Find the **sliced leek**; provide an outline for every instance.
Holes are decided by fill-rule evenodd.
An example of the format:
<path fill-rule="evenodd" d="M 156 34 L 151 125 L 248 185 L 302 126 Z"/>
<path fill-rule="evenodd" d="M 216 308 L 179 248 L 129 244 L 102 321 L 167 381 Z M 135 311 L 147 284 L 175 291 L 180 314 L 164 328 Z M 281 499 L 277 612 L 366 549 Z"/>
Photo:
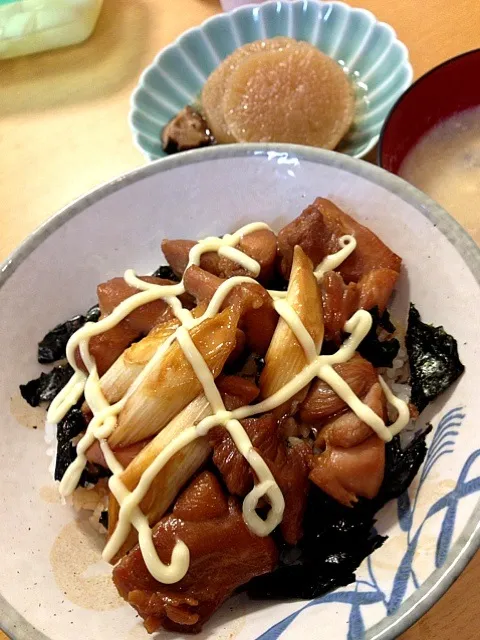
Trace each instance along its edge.
<path fill-rule="evenodd" d="M 174 332 L 179 325 L 179 321 L 171 321 L 155 326 L 146 337 L 126 349 L 102 377 L 100 381 L 102 392 L 109 403 L 113 404 L 121 399 L 152 357 L 156 351 Z"/>
<path fill-rule="evenodd" d="M 321 296 L 313 270 L 313 265 L 300 246 L 295 247 L 289 285 L 286 298 L 287 305 L 300 322 L 296 323 L 302 331 L 298 339 L 289 324 L 291 312 L 280 318 L 265 358 L 265 366 L 260 379 L 260 385 L 262 396 L 266 398 L 274 394 L 303 370 L 307 363 L 308 344 L 313 341 L 310 351 L 319 353 L 323 339 L 324 329 Z M 280 304 L 285 304 L 284 300 L 278 300 L 279 305 L 277 310 L 281 313 Z"/>
<path fill-rule="evenodd" d="M 146 515 L 151 526 L 157 523 L 172 503 L 184 485 L 209 456 L 210 446 L 206 437 L 199 437 L 173 456 L 158 474 L 140 504 L 141 511 Z M 119 477 L 129 491 L 135 489 L 142 475 L 164 448 L 182 432 L 212 413 L 211 407 L 205 396 L 201 394 L 190 403 L 143 449 L 139 453 Z M 113 495 L 109 497 L 109 534 L 114 531 L 118 520 L 119 506 Z M 114 558 L 119 558 L 137 543 L 137 533 L 133 528 L 126 541 Z"/>
<path fill-rule="evenodd" d="M 109 446 L 113 449 L 126 446 L 151 437 L 155 435 L 192 400 L 202 391 L 202 385 L 179 344 L 175 341 L 170 342 L 168 338 L 142 372 L 119 415 L 117 425 L 108 440 Z M 236 343 L 236 331 L 238 319 L 238 313 L 230 307 L 212 318 L 206 319 L 190 331 L 191 338 L 213 375 L 218 376 Z"/>

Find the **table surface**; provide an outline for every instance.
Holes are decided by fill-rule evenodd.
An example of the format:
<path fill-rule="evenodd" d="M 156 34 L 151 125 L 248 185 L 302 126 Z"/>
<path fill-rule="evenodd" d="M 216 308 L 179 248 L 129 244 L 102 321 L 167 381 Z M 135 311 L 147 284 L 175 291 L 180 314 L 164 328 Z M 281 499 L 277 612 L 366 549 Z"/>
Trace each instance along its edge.
<path fill-rule="evenodd" d="M 106 0 L 93 36 L 85 44 L 39 55 L 0 62 L 0 137 L 2 152 L 0 156 L 0 260 L 4 259 L 26 236 L 58 209 L 95 186 L 144 163 L 143 157 L 133 145 L 127 123 L 130 94 L 142 69 L 150 63 L 156 53 L 186 29 L 221 11 L 217 0 Z M 369 9 L 380 19 L 391 24 L 409 48 L 416 77 L 452 56 L 480 46 L 480 13 L 477 0 L 400 0 L 363 0 L 351 4 Z M 443 598 L 415 625 L 402 636 L 400 640 L 476 640 L 480 635 L 480 625 L 476 614 L 480 604 L 480 554 L 478 554 Z M 476 240 L 480 243 L 480 219 L 468 225 Z"/>

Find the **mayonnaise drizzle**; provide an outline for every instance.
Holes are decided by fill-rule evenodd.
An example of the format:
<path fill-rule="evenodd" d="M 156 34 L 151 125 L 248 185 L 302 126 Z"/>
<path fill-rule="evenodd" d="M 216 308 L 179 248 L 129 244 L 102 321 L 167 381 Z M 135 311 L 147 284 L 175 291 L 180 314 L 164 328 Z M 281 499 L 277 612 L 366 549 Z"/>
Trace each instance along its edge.
<path fill-rule="evenodd" d="M 289 383 L 262 402 L 227 412 L 210 370 L 189 334 L 189 330 L 217 314 L 229 292 L 239 284 L 257 282 L 249 277 L 233 277 L 222 283 L 215 293 L 202 316 L 195 319 L 189 310 L 183 308 L 178 297 L 185 292 L 184 284 L 160 285 L 143 281 L 136 276 L 133 270 L 127 270 L 124 276 L 125 282 L 139 291 L 116 307 L 110 315 L 96 323 L 87 323 L 70 338 L 67 347 L 67 358 L 74 370 L 74 376 L 51 404 L 47 416 L 48 422 L 58 422 L 83 394 L 94 416 L 77 446 L 77 457 L 67 470 L 60 484 L 61 495 L 68 495 L 75 489 L 86 463 L 86 451 L 97 439 L 112 474 L 108 484 L 120 506 L 117 525 L 105 547 L 103 557 L 109 561 L 115 556 L 128 536 L 131 526 L 137 528 L 140 548 L 148 570 L 158 581 L 168 584 L 181 580 L 189 569 L 189 549 L 180 539 L 176 541 L 169 566 L 163 563 L 156 552 L 149 523 L 139 506 L 155 478 L 171 457 L 197 438 L 206 435 L 211 428 L 221 425 L 227 429 L 237 448 L 253 469 L 257 482 L 243 502 L 243 518 L 252 532 L 260 536 L 267 536 L 283 520 L 284 498 L 265 461 L 255 450 L 239 420 L 272 410 L 286 402 L 316 377 L 325 381 L 343 399 L 346 404 L 384 440 L 388 441 L 408 423 L 409 411 L 406 403 L 395 397 L 381 377 L 380 382 L 389 403 L 397 409 L 398 418 L 390 427 L 354 394 L 350 387 L 333 369 L 333 365 L 348 361 L 370 329 L 373 320 L 368 312 L 360 310 L 345 324 L 345 331 L 351 334 L 335 354 L 326 356 L 318 355 L 320 345 L 316 345 L 297 314 L 285 299 L 286 292 L 270 291 L 276 311 L 287 323 L 305 352 L 307 364 Z M 108 445 L 107 439 L 115 428 L 118 415 L 131 395 L 162 359 L 175 339 L 178 343 L 202 385 L 212 413 L 181 433 L 164 448 L 142 475 L 135 489 L 130 492 L 120 478 L 123 468 Z M 95 363 L 88 350 L 89 339 L 113 327 L 138 307 L 158 299 L 164 299 L 180 322 L 180 326 L 158 349 L 120 401 L 110 406 L 103 394 Z M 190 251 L 188 265 L 199 265 L 202 254 L 213 251 L 238 263 L 256 277 L 260 271 L 260 264 L 235 247 L 243 236 L 254 231 L 269 228 L 265 223 L 250 223 L 233 234 L 226 234 L 223 238 L 209 237 L 198 242 Z M 326 257 L 314 272 L 319 282 L 326 271 L 337 268 L 356 248 L 354 236 L 343 236 L 340 240 L 341 250 Z M 265 498 L 271 506 L 264 521 L 256 511 L 260 498 Z M 89 376 L 76 365 L 75 352 L 78 347 Z"/>
<path fill-rule="evenodd" d="M 344 235 L 339 238 L 339 242 L 341 249 L 335 253 L 327 256 L 324 259 L 314 270 L 315 275 L 320 282 L 326 272 L 338 268 L 354 251 L 357 245 L 355 237 L 351 235 Z"/>
<path fill-rule="evenodd" d="M 274 301 L 274 307 L 277 312 L 286 322 L 298 341 L 304 352 L 308 363 L 310 363 L 314 361 L 317 355 L 317 348 L 310 334 L 300 319 L 295 311 L 286 300 L 282 299 Z"/>
<path fill-rule="evenodd" d="M 341 249 L 333 254 L 326 256 L 322 262 L 315 268 L 314 273 L 319 283 L 323 278 L 324 274 L 328 271 L 338 268 L 353 252 L 357 246 L 357 242 L 354 236 L 350 235 L 344 235 L 339 238 L 339 242 Z M 269 290 L 268 292 L 274 300 L 282 299 L 287 297 L 287 291 L 283 291 Z"/>

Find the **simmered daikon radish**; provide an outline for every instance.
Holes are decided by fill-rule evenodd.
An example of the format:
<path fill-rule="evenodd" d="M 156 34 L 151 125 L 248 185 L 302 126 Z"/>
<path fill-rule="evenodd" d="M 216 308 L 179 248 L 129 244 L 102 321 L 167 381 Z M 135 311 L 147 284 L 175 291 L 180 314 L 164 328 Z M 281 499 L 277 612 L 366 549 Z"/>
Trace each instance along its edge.
<path fill-rule="evenodd" d="M 286 37 L 278 37 L 270 39 L 252 42 L 237 49 L 220 64 L 210 75 L 203 88 L 201 98 L 202 107 L 212 132 L 218 143 L 230 143 L 236 141 L 229 132 L 224 118 L 223 105 L 226 84 L 231 74 L 237 67 L 240 61 L 249 56 L 264 51 L 273 50 L 289 46 L 297 41 Z"/>
<path fill-rule="evenodd" d="M 350 127 L 354 113 L 354 99 L 353 88 L 341 67 L 332 59 L 307 43 L 299 42 L 284 49 L 265 51 L 242 60 L 227 80 L 223 104 L 225 122 L 230 133 L 238 142 L 285 142 L 303 144 L 330 149 L 334 149 Z"/>

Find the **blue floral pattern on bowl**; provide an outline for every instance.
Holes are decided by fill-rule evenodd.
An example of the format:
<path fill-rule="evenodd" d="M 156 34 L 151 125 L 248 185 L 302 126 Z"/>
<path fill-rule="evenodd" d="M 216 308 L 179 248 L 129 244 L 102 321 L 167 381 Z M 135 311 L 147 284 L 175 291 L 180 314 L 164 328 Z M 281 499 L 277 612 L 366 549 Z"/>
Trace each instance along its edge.
<path fill-rule="evenodd" d="M 185 105 L 195 103 L 207 78 L 214 68 L 237 47 L 255 40 L 282 35 L 309 42 L 336 60 L 350 77 L 356 89 L 356 110 L 353 125 L 338 147 L 339 151 L 355 157 L 363 157 L 376 144 L 384 121 L 394 103 L 410 84 L 413 74 L 405 45 L 398 41 L 394 30 L 389 25 L 377 21 L 373 14 L 363 9 L 353 9 L 340 2 L 320 2 L 316 0 L 298 0 L 291 2 L 269 2 L 257 6 L 249 5 L 212 18 L 183 34 L 175 43 L 161 51 L 150 67 L 145 70 L 133 95 L 130 123 L 136 143 L 150 161 L 164 156 L 160 139 L 162 128 Z"/>
<path fill-rule="evenodd" d="M 417 590 L 421 584 L 415 572 L 414 563 L 421 533 L 428 520 L 440 513 L 441 519 L 436 543 L 435 566 L 438 570 L 444 565 L 451 547 L 458 504 L 464 498 L 480 491 L 480 475 L 467 479 L 472 466 L 480 456 L 480 448 L 469 455 L 453 488 L 432 504 L 418 525 L 414 523 L 415 512 L 425 481 L 441 458 L 452 453 L 460 429 L 465 416 L 463 407 L 457 407 L 447 412 L 439 422 L 433 437 L 416 487 L 402 494 L 396 501 L 396 506 L 399 528 L 405 533 L 405 544 L 396 569 L 392 574 L 389 594 L 379 583 L 375 574 L 374 556 L 369 556 L 362 565 L 367 575 L 357 579 L 354 585 L 333 592 L 309 602 L 268 629 L 256 640 L 277 640 L 290 626 L 294 624 L 305 610 L 325 604 L 346 604 L 350 609 L 345 640 L 361 640 L 372 635 L 368 631 L 363 614 L 364 608 L 379 603 L 383 605 L 386 617 L 396 613 L 406 598 L 409 582 Z"/>

